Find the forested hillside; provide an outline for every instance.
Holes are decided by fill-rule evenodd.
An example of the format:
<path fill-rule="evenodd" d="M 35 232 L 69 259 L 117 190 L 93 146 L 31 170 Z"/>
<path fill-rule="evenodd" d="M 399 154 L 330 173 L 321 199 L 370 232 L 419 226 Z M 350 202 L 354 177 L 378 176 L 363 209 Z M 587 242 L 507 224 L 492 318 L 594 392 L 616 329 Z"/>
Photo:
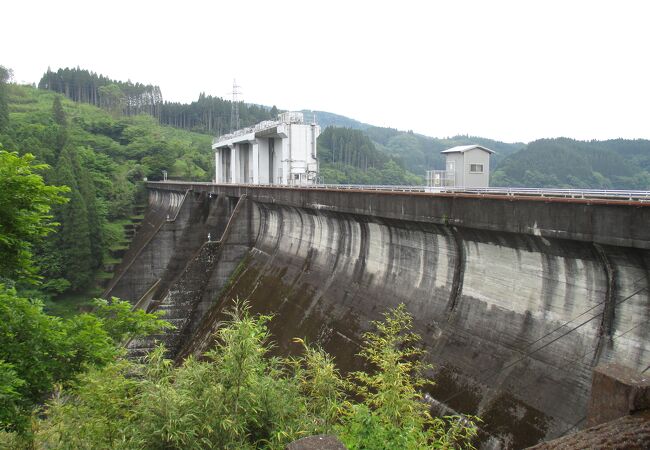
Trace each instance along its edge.
<path fill-rule="evenodd" d="M 69 202 L 53 207 L 54 219 L 61 224 L 56 231 L 34 248 L 36 263 L 44 280 L 38 289 L 47 297 L 96 289 L 99 278 L 112 276 L 103 272 L 104 265 L 116 263 L 113 255 L 123 239 L 123 224 L 132 218 L 140 182 L 146 177 L 152 180 L 161 179 L 163 170 L 167 171 L 170 177 L 202 181 L 210 180 L 212 172 L 211 136 L 160 125 L 155 117 L 145 114 L 124 116 L 86 103 L 75 103 L 52 91 L 4 83 L 0 85 L 0 127 L 0 144 L 4 150 L 16 152 L 20 155 L 32 153 L 38 162 L 50 165 L 42 174 L 48 184 L 69 186 L 70 190 L 66 195 Z M 88 91 L 82 91 L 83 99 L 93 98 Z"/>
<path fill-rule="evenodd" d="M 528 144 L 525 149 L 504 159 L 492 174 L 491 182 L 493 186 L 546 187 L 571 188 L 634 189 L 650 189 L 650 140 L 627 140 L 621 139 L 602 141 L 580 141 L 564 138 L 538 140 Z"/>
<path fill-rule="evenodd" d="M 48 89 L 62 94 L 74 101 L 87 103 L 104 108 L 116 114 L 133 115 L 145 112 L 157 118 L 161 123 L 188 130 L 218 135 L 231 131 L 231 114 L 232 102 L 219 97 L 207 96 L 203 93 L 199 95 L 198 100 L 188 104 L 164 101 L 160 87 L 154 85 L 113 80 L 103 75 L 79 68 L 64 68 L 54 72 L 49 69 L 43 76 L 37 86 L 41 89 Z M 247 126 L 276 117 L 278 110 L 274 107 L 267 108 L 257 105 L 239 103 L 240 126 Z"/>
<path fill-rule="evenodd" d="M 422 183 L 427 170 L 438 169 L 444 169 L 445 159 L 439 152 L 458 145 L 480 144 L 496 151 L 491 160 L 492 168 L 497 167 L 507 156 L 524 148 L 527 144 L 521 143 L 508 143 L 480 137 L 460 135 L 446 138 L 435 138 L 416 133 L 412 131 L 403 131 L 392 128 L 374 126 L 336 114 L 320 111 L 302 110 L 306 115 L 306 119 L 311 120 L 311 115 L 315 116 L 318 123 L 323 129 L 331 127 L 342 128 L 347 128 L 360 131 L 362 135 L 368 138 L 368 142 L 360 145 L 367 147 L 369 142 L 374 150 L 384 162 L 392 159 L 407 171 L 421 178 Z M 323 138 L 318 140 L 321 147 L 320 159 L 326 163 L 323 167 L 329 170 L 329 155 L 332 148 L 332 142 L 328 133 L 323 133 Z M 353 183 L 355 179 L 363 181 L 364 177 L 355 176 L 352 169 L 348 168 L 344 171 L 347 175 L 343 177 L 334 175 L 333 179 Z M 349 135 L 349 144 L 346 148 L 354 148 L 353 141 L 358 141 L 358 137 L 344 131 L 339 131 L 345 135 Z M 345 156 L 353 159 L 365 151 L 360 147 L 352 150 L 352 154 Z"/>
<path fill-rule="evenodd" d="M 354 119 L 334 113 L 315 110 L 302 110 L 306 120 L 311 121 L 314 117 L 317 123 L 324 129 L 328 127 L 333 127 L 348 128 L 360 130 L 365 130 L 371 127 L 371 125 L 363 123 Z"/>
<path fill-rule="evenodd" d="M 319 145 L 322 180 L 327 183 L 378 184 L 422 184 L 427 170 L 444 168 L 445 161 L 440 152 L 456 145 L 480 144 L 497 152 L 491 158 L 491 186 L 558 187 L 589 188 L 650 189 L 650 140 L 616 140 L 583 142 L 564 138 L 539 140 L 529 143 L 507 143 L 474 136 L 457 136 L 445 138 L 433 138 L 412 132 L 373 126 L 339 115 L 322 111 L 303 110 L 308 121 L 314 117 L 324 130 Z M 89 103 L 103 108 L 114 117 L 135 115 L 144 112 L 153 116 L 161 123 L 184 129 L 207 133 L 216 136 L 230 131 L 232 102 L 201 93 L 196 101 L 189 104 L 163 101 L 159 86 L 113 80 L 86 70 L 65 68 L 54 72 L 47 70 L 38 86 L 59 92 L 76 101 Z M 275 117 L 278 112 L 278 108 L 239 103 L 240 126 L 246 126 Z M 3 119 L 0 104 L 0 125 Z M 179 174 L 178 162 L 174 174 Z"/>
<path fill-rule="evenodd" d="M 64 95 L 74 101 L 88 103 L 128 115 L 138 114 L 144 112 L 159 117 L 163 100 L 161 91 L 159 87 L 148 84 L 125 82 L 113 80 L 103 75 L 85 70 L 78 68 L 61 68 L 54 72 L 48 69 L 39 82 L 37 88 L 50 90 Z"/>
<path fill-rule="evenodd" d="M 579 141 L 567 138 L 543 139 L 528 143 L 507 143 L 474 136 L 456 136 L 448 138 L 433 138 L 408 131 L 369 126 L 359 123 L 353 125 L 356 129 L 326 129 L 319 141 L 319 154 L 325 182 L 372 184 L 421 184 L 427 169 L 444 169 L 445 161 L 441 151 L 459 145 L 480 144 L 497 152 L 491 158 L 491 186 L 575 188 L 610 189 L 650 189 L 650 140 L 632 140 L 618 139 L 602 141 Z M 383 176 L 380 169 L 391 160 L 392 176 Z"/>
<path fill-rule="evenodd" d="M 318 138 L 318 151 L 320 167 L 320 174 L 323 182 L 329 184 L 365 184 L 388 185 L 415 185 L 422 184 L 423 178 L 417 176 L 405 169 L 401 160 L 396 157 L 391 158 L 387 153 L 378 150 L 370 138 L 363 131 L 347 128 L 327 127 Z"/>
<path fill-rule="evenodd" d="M 449 148 L 460 145 L 478 144 L 490 148 L 496 152 L 491 161 L 492 167 L 496 167 L 503 158 L 523 148 L 526 144 L 520 143 L 506 143 L 489 139 L 472 136 L 457 136 L 446 138 L 433 138 L 409 131 L 405 132 L 389 128 L 371 127 L 364 131 L 374 141 L 378 144 L 378 149 L 394 157 L 400 158 L 408 170 L 423 177 L 428 169 L 445 169 L 445 159 L 440 152 Z"/>

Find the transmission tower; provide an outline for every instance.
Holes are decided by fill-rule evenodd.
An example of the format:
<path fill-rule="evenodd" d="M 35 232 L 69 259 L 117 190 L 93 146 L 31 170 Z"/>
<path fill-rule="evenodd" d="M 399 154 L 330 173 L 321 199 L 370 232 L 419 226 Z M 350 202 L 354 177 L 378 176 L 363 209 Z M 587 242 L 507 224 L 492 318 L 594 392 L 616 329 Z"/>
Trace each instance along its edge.
<path fill-rule="evenodd" d="M 232 132 L 240 128 L 239 105 L 241 92 L 240 90 L 240 86 L 238 86 L 235 79 L 233 79 L 232 101 L 231 108 L 231 119 L 230 128 Z"/>

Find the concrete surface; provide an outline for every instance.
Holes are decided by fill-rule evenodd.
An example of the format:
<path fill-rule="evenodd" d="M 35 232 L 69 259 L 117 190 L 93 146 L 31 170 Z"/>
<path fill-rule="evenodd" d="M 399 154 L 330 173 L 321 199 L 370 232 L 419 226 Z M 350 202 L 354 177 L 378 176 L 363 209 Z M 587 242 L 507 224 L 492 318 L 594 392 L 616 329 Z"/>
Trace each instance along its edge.
<path fill-rule="evenodd" d="M 650 374 L 644 375 L 620 364 L 613 363 L 595 367 L 592 384 L 591 395 L 588 406 L 586 422 L 586 426 L 590 427 L 620 418 L 644 410 L 650 410 Z"/>
<path fill-rule="evenodd" d="M 184 331 L 168 338 L 176 358 L 206 350 L 222 316 L 222 308 L 236 297 L 250 300 L 254 311 L 276 314 L 271 326 L 280 353 L 300 351 L 290 339 L 303 336 L 327 349 L 345 371 L 360 367 L 356 355 L 363 332 L 387 310 L 405 302 L 434 365 L 436 385 L 429 393 L 443 409 L 477 414 L 485 420 L 484 431 L 509 448 L 522 448 L 563 433 L 585 416 L 594 365 L 618 362 L 640 371 L 650 364 L 648 287 L 650 261 L 648 207 L 467 198 L 445 196 L 307 191 L 265 188 L 249 189 L 203 185 L 191 193 L 199 210 L 213 200 L 204 194 L 215 193 L 234 202 L 246 192 L 247 196 L 230 220 L 231 232 L 223 234 L 208 256 L 202 252 L 184 255 L 185 269 L 169 286 L 160 306 L 174 311 Z M 162 228 L 139 254 L 166 249 L 155 269 L 160 275 L 178 251 L 179 233 L 188 232 L 191 213 L 183 217 L 183 206 L 174 232 Z M 148 272 L 151 259 L 136 257 L 124 279 L 135 279 Z M 188 186 L 156 184 L 154 198 L 181 192 Z M 117 281 L 115 289 L 136 290 L 136 283 Z"/>
<path fill-rule="evenodd" d="M 576 433 L 531 447 L 528 450 L 573 450 L 596 449 L 619 450 L 644 450 L 650 448 L 650 411 L 627 416 L 586 429 Z"/>

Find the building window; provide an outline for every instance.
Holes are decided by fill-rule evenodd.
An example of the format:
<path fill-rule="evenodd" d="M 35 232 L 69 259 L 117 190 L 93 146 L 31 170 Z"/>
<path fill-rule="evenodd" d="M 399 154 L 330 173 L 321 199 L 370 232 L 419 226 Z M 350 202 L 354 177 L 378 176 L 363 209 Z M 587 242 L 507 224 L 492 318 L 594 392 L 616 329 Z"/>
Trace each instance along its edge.
<path fill-rule="evenodd" d="M 483 164 L 470 164 L 470 173 L 483 173 Z"/>

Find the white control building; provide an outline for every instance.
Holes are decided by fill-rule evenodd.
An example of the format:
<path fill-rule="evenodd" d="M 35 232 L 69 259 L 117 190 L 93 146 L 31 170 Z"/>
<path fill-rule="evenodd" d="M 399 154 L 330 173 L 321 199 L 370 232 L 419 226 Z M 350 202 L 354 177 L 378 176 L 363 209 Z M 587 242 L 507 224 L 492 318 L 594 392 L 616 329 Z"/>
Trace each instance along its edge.
<path fill-rule="evenodd" d="M 315 184 L 318 178 L 317 139 L 320 133 L 320 127 L 314 123 L 306 124 L 302 112 L 287 112 L 279 115 L 278 120 L 260 122 L 254 126 L 238 130 L 230 134 L 224 135 L 214 140 L 212 147 L 215 152 L 215 183 L 252 184 L 286 184 L 290 185 Z"/>

